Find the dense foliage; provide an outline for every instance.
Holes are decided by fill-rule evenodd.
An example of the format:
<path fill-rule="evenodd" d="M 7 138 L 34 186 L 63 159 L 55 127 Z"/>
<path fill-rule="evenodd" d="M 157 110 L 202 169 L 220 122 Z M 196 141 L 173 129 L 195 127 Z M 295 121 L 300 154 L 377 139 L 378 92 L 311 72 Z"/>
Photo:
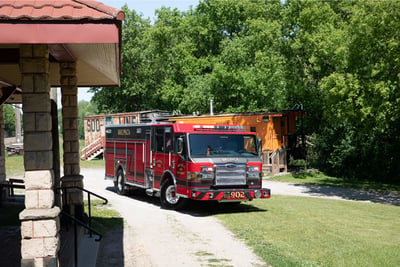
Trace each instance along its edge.
<path fill-rule="evenodd" d="M 5 137 L 14 136 L 16 135 L 15 126 L 15 111 L 14 109 L 15 107 L 9 104 L 4 104 L 3 107 L 4 127 Z"/>
<path fill-rule="evenodd" d="M 400 55 L 398 30 L 400 26 L 400 1 L 314 1 L 292 0 L 281 1 L 241 0 L 205 0 L 199 2 L 198 6 L 187 12 L 181 12 L 175 9 L 163 8 L 157 11 L 157 19 L 152 23 L 138 15 L 135 11 L 124 8 L 127 17 L 123 27 L 123 72 L 121 88 L 93 88 L 95 102 L 101 112 L 116 112 L 155 109 L 163 109 L 184 113 L 207 112 L 209 99 L 213 99 L 215 112 L 273 110 L 287 109 L 296 104 L 302 104 L 307 114 L 305 121 L 305 130 L 314 144 L 314 159 L 319 166 L 335 174 L 351 178 L 364 178 L 380 180 L 399 180 L 400 166 L 400 93 L 399 87 Z"/>

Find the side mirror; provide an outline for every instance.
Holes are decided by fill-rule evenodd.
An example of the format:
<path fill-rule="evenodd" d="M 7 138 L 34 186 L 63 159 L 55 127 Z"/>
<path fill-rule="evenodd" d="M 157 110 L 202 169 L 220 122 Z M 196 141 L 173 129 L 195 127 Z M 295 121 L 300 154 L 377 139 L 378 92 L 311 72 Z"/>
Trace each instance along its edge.
<path fill-rule="evenodd" d="M 184 138 L 181 137 L 177 138 L 177 153 L 178 155 L 182 155 L 183 151 L 183 139 Z"/>

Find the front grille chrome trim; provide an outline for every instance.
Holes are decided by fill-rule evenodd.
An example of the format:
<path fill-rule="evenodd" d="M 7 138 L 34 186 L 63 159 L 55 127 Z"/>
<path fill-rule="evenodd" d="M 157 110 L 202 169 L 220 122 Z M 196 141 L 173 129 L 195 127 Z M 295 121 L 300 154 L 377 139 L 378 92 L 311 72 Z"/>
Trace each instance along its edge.
<path fill-rule="evenodd" d="M 215 170 L 215 185 L 217 186 L 234 185 L 245 185 L 246 183 L 246 164 L 245 164 L 226 163 L 228 164 L 218 164 L 214 166 Z"/>

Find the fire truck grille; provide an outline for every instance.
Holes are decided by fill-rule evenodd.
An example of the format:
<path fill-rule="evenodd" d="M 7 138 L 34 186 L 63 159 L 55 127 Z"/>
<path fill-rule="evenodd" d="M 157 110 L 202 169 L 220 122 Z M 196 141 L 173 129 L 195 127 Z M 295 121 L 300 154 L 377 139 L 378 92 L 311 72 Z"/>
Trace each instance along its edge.
<path fill-rule="evenodd" d="M 216 186 L 229 185 L 245 185 L 246 183 L 246 165 L 244 164 L 234 164 L 228 163 L 230 164 L 216 165 L 215 168 L 215 173 L 216 177 L 215 184 Z"/>

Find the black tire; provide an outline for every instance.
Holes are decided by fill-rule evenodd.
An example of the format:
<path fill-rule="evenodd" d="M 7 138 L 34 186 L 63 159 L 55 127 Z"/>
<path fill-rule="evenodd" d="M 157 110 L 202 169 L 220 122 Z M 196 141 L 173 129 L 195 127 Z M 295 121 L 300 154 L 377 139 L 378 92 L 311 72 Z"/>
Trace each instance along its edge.
<path fill-rule="evenodd" d="M 117 174 L 116 181 L 115 179 L 114 186 L 114 191 L 120 195 L 125 195 L 127 193 L 127 189 L 125 185 L 125 179 L 124 174 L 122 169 L 120 169 Z"/>
<path fill-rule="evenodd" d="M 161 195 L 160 193 L 161 201 L 161 207 L 164 209 L 175 210 L 183 208 L 186 203 L 186 199 L 183 198 L 176 195 L 176 188 L 173 182 L 169 179 L 167 179 L 162 183 L 161 188 Z"/>

